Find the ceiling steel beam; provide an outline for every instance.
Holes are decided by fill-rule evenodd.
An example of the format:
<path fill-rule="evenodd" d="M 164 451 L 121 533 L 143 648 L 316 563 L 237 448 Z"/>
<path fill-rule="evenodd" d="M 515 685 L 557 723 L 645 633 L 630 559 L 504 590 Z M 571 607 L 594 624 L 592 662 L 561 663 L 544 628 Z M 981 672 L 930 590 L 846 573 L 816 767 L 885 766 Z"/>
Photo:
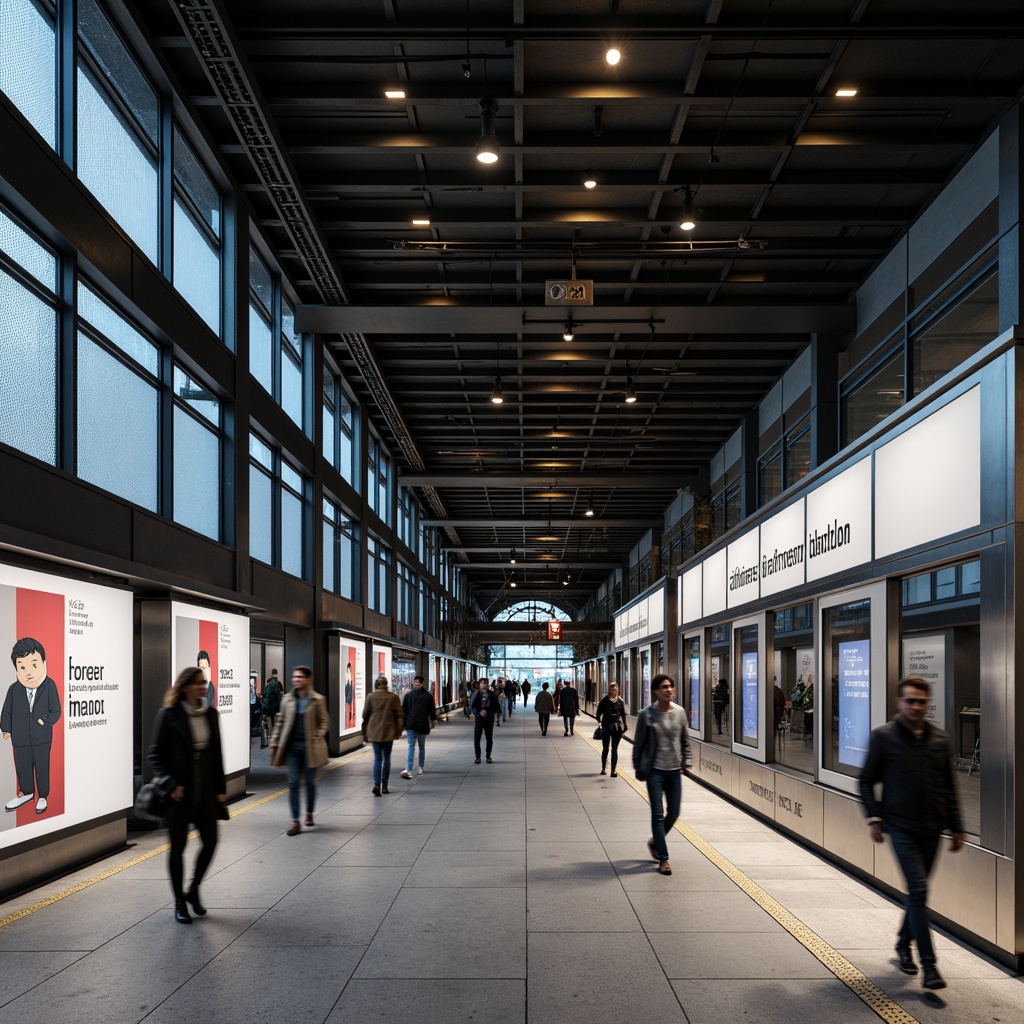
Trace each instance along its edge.
<path fill-rule="evenodd" d="M 640 518 L 618 519 L 595 518 L 559 519 L 535 518 L 483 518 L 477 517 L 466 519 L 421 519 L 421 525 L 429 527 L 454 527 L 487 529 L 496 528 L 526 528 L 579 529 L 601 530 L 605 528 L 643 530 L 664 525 L 664 517 L 646 519 Z M 672 484 L 666 480 L 666 489 L 671 489 Z"/>
<path fill-rule="evenodd" d="M 634 474 L 563 473 L 559 472 L 494 474 L 477 472 L 459 473 L 426 473 L 400 474 L 398 483 L 403 486 L 470 487 L 513 488 L 591 488 L 606 487 L 661 490 L 668 486 L 677 486 L 676 480 L 667 484 L 665 474 Z M 642 437 L 637 437 L 636 443 L 642 443 Z M 699 474 L 693 472 L 694 479 Z M 684 473 L 677 476 L 688 476 Z"/>

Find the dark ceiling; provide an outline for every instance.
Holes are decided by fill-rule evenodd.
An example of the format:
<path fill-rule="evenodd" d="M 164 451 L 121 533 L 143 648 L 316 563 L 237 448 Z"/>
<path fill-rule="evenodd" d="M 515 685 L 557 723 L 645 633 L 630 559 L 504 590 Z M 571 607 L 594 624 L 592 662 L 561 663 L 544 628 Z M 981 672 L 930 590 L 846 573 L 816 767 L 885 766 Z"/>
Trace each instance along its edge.
<path fill-rule="evenodd" d="M 852 292 L 1015 101 L 1024 85 L 1024 21 L 1018 0 L 879 2 L 839 0 L 604 0 L 406 0 L 135 0 L 166 58 L 248 194 L 261 231 L 310 306 L 303 322 L 322 333 L 410 483 L 465 564 L 482 608 L 526 596 L 578 610 L 686 485 L 706 485 L 708 461 L 817 332 L 844 344 L 853 329 Z M 574 276 L 594 282 L 594 305 L 574 308 L 575 340 L 562 341 L 566 309 L 544 305 L 546 281 Z M 499 162 L 485 167 L 474 159 L 484 96 L 495 100 Z M 688 187 L 699 217 L 692 232 L 679 228 Z M 506 589 L 510 548 L 519 551 L 517 591 Z M 623 56 L 614 68 L 604 58 L 613 42 Z M 498 376 L 506 401 L 489 401 Z M 405 99 L 386 99 L 384 89 L 405 89 Z M 639 400 L 623 402 L 631 382 Z"/>

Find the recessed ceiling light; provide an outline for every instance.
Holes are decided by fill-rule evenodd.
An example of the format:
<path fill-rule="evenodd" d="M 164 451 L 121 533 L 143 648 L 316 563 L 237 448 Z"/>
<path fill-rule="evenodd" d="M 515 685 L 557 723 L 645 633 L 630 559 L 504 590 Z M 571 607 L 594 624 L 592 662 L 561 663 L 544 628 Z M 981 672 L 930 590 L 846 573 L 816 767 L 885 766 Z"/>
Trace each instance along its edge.
<path fill-rule="evenodd" d="M 586 189 L 592 189 L 596 187 L 598 183 L 596 179 L 592 177 L 588 177 L 583 180 L 583 184 Z"/>
<path fill-rule="evenodd" d="M 612 47 L 607 50 L 605 57 L 608 64 L 612 66 L 617 65 L 621 59 L 621 53 L 617 48 Z"/>
<path fill-rule="evenodd" d="M 385 90 L 385 97 L 389 99 L 406 99 L 406 94 L 404 89 L 391 89 L 389 90 Z"/>
<path fill-rule="evenodd" d="M 429 218 L 414 218 L 411 223 L 415 226 L 422 226 L 420 227 L 430 226 L 431 222 Z"/>
<path fill-rule="evenodd" d="M 837 98 L 852 98 L 856 96 L 859 91 L 855 88 L 839 88 L 835 94 Z"/>

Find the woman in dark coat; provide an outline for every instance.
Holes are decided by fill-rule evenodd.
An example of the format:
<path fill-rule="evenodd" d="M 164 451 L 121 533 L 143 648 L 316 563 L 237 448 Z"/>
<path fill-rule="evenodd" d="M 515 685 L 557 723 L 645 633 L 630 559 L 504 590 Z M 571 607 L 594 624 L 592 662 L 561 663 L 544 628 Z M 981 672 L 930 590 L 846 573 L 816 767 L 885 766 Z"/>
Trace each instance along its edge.
<path fill-rule="evenodd" d="M 602 731 L 602 740 L 601 775 L 606 774 L 609 746 L 611 747 L 611 777 L 617 777 L 618 746 L 627 726 L 626 714 L 623 700 L 619 697 L 618 684 L 612 681 L 609 686 L 607 695 L 602 698 L 596 710 L 596 716 Z"/>
<path fill-rule="evenodd" d="M 226 793 L 218 713 L 204 702 L 208 684 L 201 670 L 193 666 L 182 672 L 166 695 L 156 721 L 149 759 L 156 776 L 170 776 L 173 783 L 167 820 L 170 841 L 169 870 L 175 902 L 175 920 L 181 923 L 192 923 L 187 903 L 199 917 L 206 913 L 199 896 L 200 885 L 212 859 L 217 842 L 218 805 L 225 801 Z M 185 892 L 183 856 L 191 822 L 199 829 L 201 843 L 191 887 Z"/>

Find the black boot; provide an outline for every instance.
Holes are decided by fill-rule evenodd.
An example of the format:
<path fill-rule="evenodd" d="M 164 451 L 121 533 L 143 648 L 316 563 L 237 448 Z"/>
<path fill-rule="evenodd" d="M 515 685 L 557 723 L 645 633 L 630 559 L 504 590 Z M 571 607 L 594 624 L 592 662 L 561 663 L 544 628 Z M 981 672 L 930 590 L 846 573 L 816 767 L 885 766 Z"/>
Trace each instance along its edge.
<path fill-rule="evenodd" d="M 181 923 L 188 924 L 192 923 L 192 918 L 188 910 L 186 900 L 182 898 L 175 901 L 175 918 L 176 922 Z"/>
<path fill-rule="evenodd" d="M 191 904 L 193 912 L 198 916 L 202 917 L 206 915 L 207 911 L 204 905 L 200 901 L 198 889 L 194 884 L 193 887 L 186 893 L 184 898 L 187 903 Z"/>

